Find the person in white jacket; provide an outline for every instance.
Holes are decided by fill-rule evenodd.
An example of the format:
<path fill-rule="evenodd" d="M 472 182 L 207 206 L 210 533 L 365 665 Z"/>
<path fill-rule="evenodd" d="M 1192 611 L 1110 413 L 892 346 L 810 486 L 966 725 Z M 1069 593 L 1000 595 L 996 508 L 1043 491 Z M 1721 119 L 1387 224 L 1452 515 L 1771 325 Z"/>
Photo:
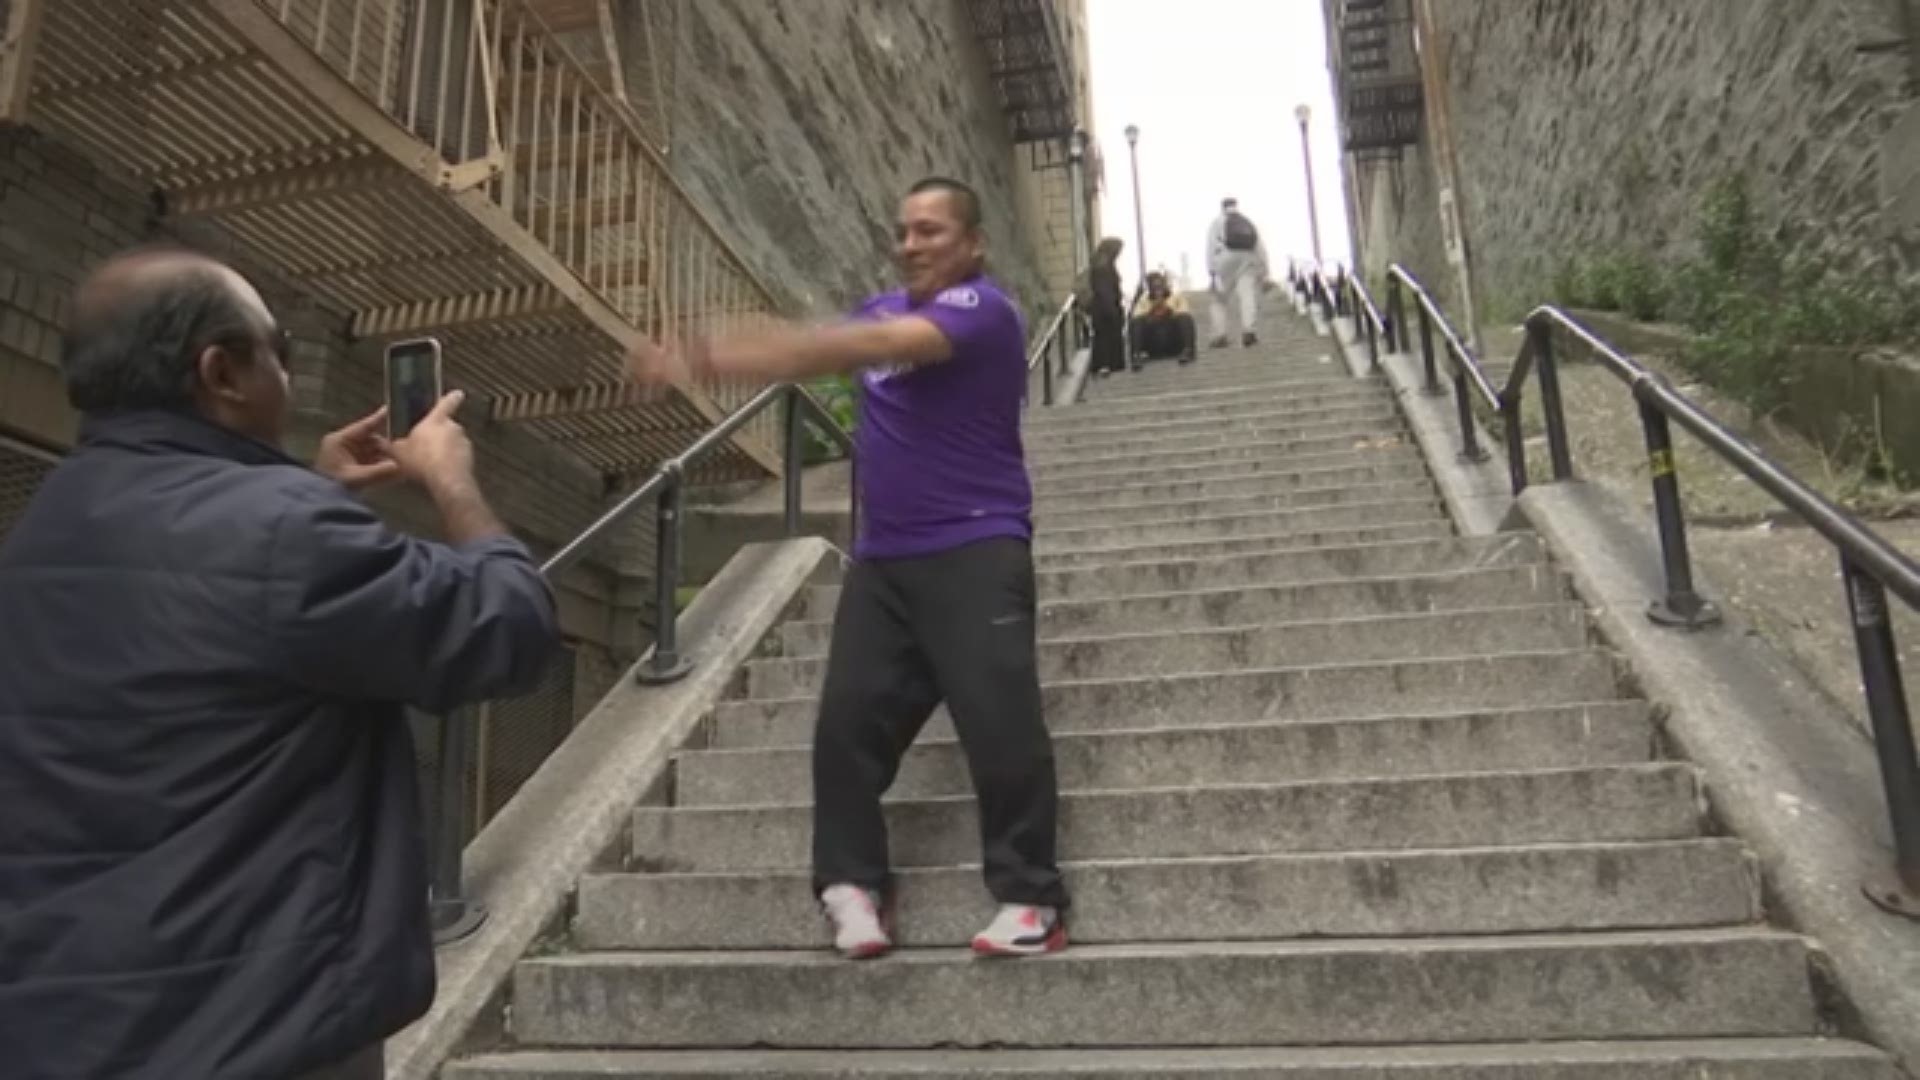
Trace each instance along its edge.
<path fill-rule="evenodd" d="M 1221 213 L 1210 226 L 1208 240 L 1208 265 L 1211 278 L 1211 348 L 1224 348 L 1229 342 L 1230 330 L 1228 298 L 1236 299 L 1243 346 L 1250 347 L 1257 343 L 1255 328 L 1260 294 L 1269 276 L 1267 253 L 1258 231 L 1247 217 L 1239 212 L 1236 198 L 1223 199 Z"/>

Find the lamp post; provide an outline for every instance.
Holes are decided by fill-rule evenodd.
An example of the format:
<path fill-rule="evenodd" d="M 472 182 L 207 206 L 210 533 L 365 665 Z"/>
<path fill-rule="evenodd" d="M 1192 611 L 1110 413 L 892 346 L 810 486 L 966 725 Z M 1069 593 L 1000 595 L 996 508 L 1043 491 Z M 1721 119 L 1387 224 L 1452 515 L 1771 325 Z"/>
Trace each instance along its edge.
<path fill-rule="evenodd" d="M 1137 287 L 1144 288 L 1144 281 L 1146 274 L 1146 253 L 1144 245 L 1144 230 L 1138 162 L 1137 144 L 1140 133 L 1138 126 L 1130 124 L 1124 129 L 1130 152 L 1136 223 L 1136 246 L 1138 255 L 1139 277 Z"/>
<path fill-rule="evenodd" d="M 1317 266 L 1322 259 L 1317 207 L 1309 138 L 1309 123 L 1311 112 L 1309 106 L 1303 103 L 1297 106 L 1295 113 L 1299 125 L 1302 147 L 1313 254 Z"/>
<path fill-rule="evenodd" d="M 1068 150 L 1069 174 L 1069 201 L 1071 277 L 1075 281 L 1088 263 L 1088 242 L 1085 210 L 1087 206 L 1085 180 L 1085 162 L 1089 139 L 1087 131 L 1077 127 L 1070 138 Z"/>

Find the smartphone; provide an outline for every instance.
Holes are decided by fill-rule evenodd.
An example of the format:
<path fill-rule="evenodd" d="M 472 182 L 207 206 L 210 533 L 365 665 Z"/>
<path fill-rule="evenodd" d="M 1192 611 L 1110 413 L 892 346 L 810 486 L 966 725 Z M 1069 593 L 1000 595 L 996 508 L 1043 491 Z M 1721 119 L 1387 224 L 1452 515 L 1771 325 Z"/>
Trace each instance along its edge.
<path fill-rule="evenodd" d="M 443 395 L 441 343 L 433 337 L 396 342 L 388 346 L 385 355 L 388 436 L 391 440 L 403 438 L 431 411 Z"/>

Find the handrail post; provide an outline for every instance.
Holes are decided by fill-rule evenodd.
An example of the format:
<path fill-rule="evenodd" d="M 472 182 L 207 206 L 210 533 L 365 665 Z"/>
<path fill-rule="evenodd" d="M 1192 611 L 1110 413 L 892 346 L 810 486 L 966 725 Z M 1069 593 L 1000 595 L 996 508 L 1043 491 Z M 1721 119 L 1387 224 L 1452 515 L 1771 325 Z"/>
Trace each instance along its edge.
<path fill-rule="evenodd" d="M 1465 370 L 1465 361 L 1456 357 L 1453 366 L 1452 381 L 1461 436 L 1461 448 L 1459 459 L 1464 462 L 1477 463 L 1486 461 L 1490 455 L 1479 444 L 1476 432 L 1476 426 L 1469 395 L 1469 386 Z"/>
<path fill-rule="evenodd" d="M 1502 395 L 1500 403 L 1500 413 L 1503 423 L 1512 493 L 1517 497 L 1528 487 L 1528 465 L 1522 423 L 1521 399 L 1518 393 L 1511 389 Z"/>
<path fill-rule="evenodd" d="M 430 924 L 435 946 L 450 945 L 468 937 L 484 923 L 488 914 L 484 905 L 466 895 L 463 878 L 463 856 L 469 805 L 465 780 L 472 770 L 472 740 L 474 725 L 453 711 L 438 717 L 438 756 L 435 781 L 439 805 L 433 842 L 430 894 Z"/>
<path fill-rule="evenodd" d="M 1666 586 L 1666 595 L 1649 606 L 1648 618 L 1659 625 L 1694 630 L 1716 625 L 1721 617 L 1716 606 L 1700 597 L 1694 589 L 1684 519 L 1675 468 L 1668 418 L 1658 407 L 1641 397 L 1649 383 L 1635 386 L 1647 449 Z"/>
<path fill-rule="evenodd" d="M 1365 325 L 1369 358 L 1369 371 L 1376 374 L 1381 370 L 1380 352 L 1379 329 L 1371 315 L 1363 311 L 1360 319 Z"/>
<path fill-rule="evenodd" d="M 802 487 L 805 444 L 805 431 L 800 408 L 800 390 L 790 386 L 782 402 L 785 427 L 784 481 L 784 520 L 785 536 L 792 539 L 801 533 L 803 503 Z"/>
<path fill-rule="evenodd" d="M 1423 366 L 1423 380 L 1422 393 L 1431 396 L 1439 396 L 1444 392 L 1438 381 L 1432 334 L 1431 316 L 1424 304 L 1417 304 L 1416 308 L 1418 313 Z"/>
<path fill-rule="evenodd" d="M 1399 278 L 1388 276 L 1388 307 L 1386 321 L 1386 343 L 1389 354 L 1397 354 L 1403 351 L 1405 347 L 1403 329 L 1404 306 Z"/>
<path fill-rule="evenodd" d="M 1054 406 L 1055 392 L 1054 388 L 1055 382 L 1054 363 L 1052 357 L 1042 357 L 1041 363 L 1043 386 L 1043 406 L 1050 407 Z M 1048 344 L 1048 350 L 1057 350 L 1061 355 L 1064 364 L 1067 354 L 1067 327 L 1061 325 L 1055 335 L 1056 340 Z"/>
<path fill-rule="evenodd" d="M 1557 373 L 1557 361 L 1554 354 L 1551 322 L 1542 315 L 1528 320 L 1527 331 L 1539 374 L 1542 405 L 1554 481 L 1565 481 L 1573 478 L 1573 473 L 1564 410 Z M 1516 396 L 1516 411 L 1520 402 Z"/>
<path fill-rule="evenodd" d="M 684 471 L 670 462 L 671 474 L 658 497 L 656 559 L 656 620 L 655 643 L 651 653 L 637 668 L 635 680 L 646 685 L 661 685 L 678 681 L 692 670 L 692 661 L 679 652 L 677 638 L 677 603 L 684 494 Z"/>
<path fill-rule="evenodd" d="M 1843 554 L 1841 561 L 1871 724 L 1882 774 L 1896 852 L 1893 873 L 1868 882 L 1864 890 L 1871 901 L 1888 912 L 1920 920 L 1920 768 L 1888 612 L 1884 586 Z"/>

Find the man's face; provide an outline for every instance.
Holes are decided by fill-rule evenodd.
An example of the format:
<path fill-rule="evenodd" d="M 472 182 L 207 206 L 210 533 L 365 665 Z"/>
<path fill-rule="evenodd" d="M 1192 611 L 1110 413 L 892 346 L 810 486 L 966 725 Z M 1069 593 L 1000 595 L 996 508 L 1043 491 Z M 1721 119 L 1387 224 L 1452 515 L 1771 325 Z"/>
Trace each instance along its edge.
<path fill-rule="evenodd" d="M 976 274 L 984 252 L 984 241 L 978 231 L 969 230 L 958 211 L 953 193 L 936 190 L 908 196 L 902 203 L 896 239 L 896 255 L 903 283 L 913 298 L 923 300 Z"/>
<path fill-rule="evenodd" d="M 246 339 L 217 343 L 203 352 L 200 363 L 205 405 L 214 421 L 270 445 L 280 446 L 285 434 L 290 404 L 290 388 L 286 339 L 258 292 L 240 275 L 222 267 L 223 275 L 252 327 Z"/>

